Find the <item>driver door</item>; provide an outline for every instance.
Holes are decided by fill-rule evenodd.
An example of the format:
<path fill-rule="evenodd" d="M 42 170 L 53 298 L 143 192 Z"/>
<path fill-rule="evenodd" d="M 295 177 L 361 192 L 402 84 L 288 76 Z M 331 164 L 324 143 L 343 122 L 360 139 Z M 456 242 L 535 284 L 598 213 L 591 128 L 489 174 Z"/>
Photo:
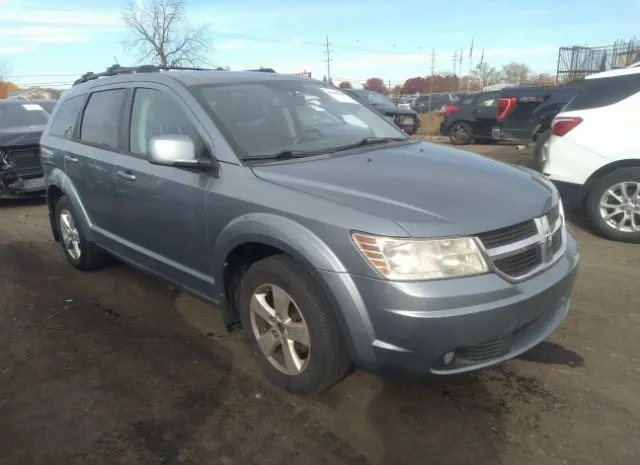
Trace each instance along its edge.
<path fill-rule="evenodd" d="M 121 221 L 117 232 L 122 247 L 127 249 L 126 256 L 131 257 L 143 267 L 200 294 L 211 295 L 213 280 L 210 276 L 205 203 L 207 187 L 216 180 L 210 174 L 199 171 L 151 164 L 147 160 L 149 141 L 153 136 L 177 134 L 188 135 L 195 143 L 197 152 L 203 156 L 211 156 L 210 144 L 206 143 L 201 129 L 182 100 L 166 87 L 149 85 L 149 87 L 138 87 L 133 94 L 126 151 L 116 158 L 116 170 L 118 205 Z"/>

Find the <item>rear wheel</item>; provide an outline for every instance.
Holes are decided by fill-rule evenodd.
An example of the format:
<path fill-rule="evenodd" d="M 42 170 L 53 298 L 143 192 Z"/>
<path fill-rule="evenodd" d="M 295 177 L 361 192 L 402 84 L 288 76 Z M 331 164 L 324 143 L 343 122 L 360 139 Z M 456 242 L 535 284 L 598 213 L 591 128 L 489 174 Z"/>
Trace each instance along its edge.
<path fill-rule="evenodd" d="M 57 202 L 55 210 L 56 218 L 56 225 L 62 248 L 65 255 L 69 263 L 75 268 L 86 271 L 99 268 L 105 264 L 107 260 L 106 254 L 92 244 L 87 241 L 76 219 L 77 218 L 71 204 L 66 196 L 61 196 Z"/>
<path fill-rule="evenodd" d="M 350 366 L 350 361 L 331 306 L 311 275 L 306 269 L 287 256 L 276 255 L 255 263 L 246 272 L 243 278 L 240 291 L 239 310 L 246 342 L 268 379 L 281 388 L 297 395 L 313 395 L 328 388 L 343 378 Z"/>
<path fill-rule="evenodd" d="M 539 135 L 535 142 L 534 151 L 534 168 L 538 171 L 542 171 L 545 161 L 545 153 L 544 155 L 545 146 L 549 140 L 552 131 L 548 130 Z"/>
<path fill-rule="evenodd" d="M 456 145 L 465 145 L 470 143 L 473 139 L 473 130 L 468 122 L 461 121 L 453 124 L 449 132 L 449 137 L 452 143 Z"/>
<path fill-rule="evenodd" d="M 618 169 L 608 174 L 596 182 L 590 191 L 587 200 L 587 206 L 590 223 L 601 236 L 614 241 L 633 243 L 640 243 L 640 167 Z"/>

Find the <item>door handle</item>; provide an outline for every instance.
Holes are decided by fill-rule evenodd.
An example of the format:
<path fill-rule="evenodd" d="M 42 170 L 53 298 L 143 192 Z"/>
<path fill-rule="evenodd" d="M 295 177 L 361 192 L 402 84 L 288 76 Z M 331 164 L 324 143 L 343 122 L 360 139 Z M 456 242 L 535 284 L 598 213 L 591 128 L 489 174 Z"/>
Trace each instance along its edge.
<path fill-rule="evenodd" d="M 78 158 L 75 157 L 70 155 L 65 155 L 64 158 L 66 160 L 73 163 L 77 163 L 78 162 Z"/>
<path fill-rule="evenodd" d="M 136 176 L 130 172 L 124 171 L 117 171 L 118 178 L 119 177 L 129 181 L 134 181 L 136 180 Z"/>

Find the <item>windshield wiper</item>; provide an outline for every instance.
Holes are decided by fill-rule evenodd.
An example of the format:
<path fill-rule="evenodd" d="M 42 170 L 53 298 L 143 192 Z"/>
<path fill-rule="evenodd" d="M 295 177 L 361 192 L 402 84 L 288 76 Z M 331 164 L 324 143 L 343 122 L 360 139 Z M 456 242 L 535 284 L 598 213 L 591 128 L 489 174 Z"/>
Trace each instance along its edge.
<path fill-rule="evenodd" d="M 366 137 L 354 143 L 334 148 L 330 152 L 336 152 L 348 150 L 359 147 L 377 144 L 386 143 L 394 141 L 401 141 L 410 140 L 410 138 L 400 137 Z"/>
<path fill-rule="evenodd" d="M 292 150 L 282 150 L 282 151 L 270 154 L 261 154 L 245 157 L 245 160 L 283 160 L 303 157 L 317 155 L 326 154 L 328 151 L 314 151 Z"/>

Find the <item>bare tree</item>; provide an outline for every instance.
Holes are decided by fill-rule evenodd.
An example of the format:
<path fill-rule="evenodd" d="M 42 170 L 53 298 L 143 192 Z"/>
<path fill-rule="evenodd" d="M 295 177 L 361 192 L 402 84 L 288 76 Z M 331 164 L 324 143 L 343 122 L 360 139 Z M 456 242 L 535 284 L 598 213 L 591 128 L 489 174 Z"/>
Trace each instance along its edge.
<path fill-rule="evenodd" d="M 480 89 L 484 88 L 484 87 L 499 83 L 502 77 L 495 67 L 492 67 L 485 62 L 478 64 L 472 71 L 472 77 L 478 84 Z"/>
<path fill-rule="evenodd" d="M 209 50 L 208 27 L 204 25 L 195 26 L 188 23 L 186 16 L 185 0 L 130 0 L 128 6 L 124 9 L 123 18 L 132 35 L 123 44 L 128 48 L 137 50 L 139 62 L 154 64 L 161 66 L 197 66 L 205 64 L 210 64 L 206 57 Z"/>
<path fill-rule="evenodd" d="M 514 84 L 522 84 L 526 83 L 529 77 L 531 70 L 529 66 L 524 63 L 520 63 L 512 62 L 502 67 L 502 72 L 505 78 L 506 82 Z"/>

